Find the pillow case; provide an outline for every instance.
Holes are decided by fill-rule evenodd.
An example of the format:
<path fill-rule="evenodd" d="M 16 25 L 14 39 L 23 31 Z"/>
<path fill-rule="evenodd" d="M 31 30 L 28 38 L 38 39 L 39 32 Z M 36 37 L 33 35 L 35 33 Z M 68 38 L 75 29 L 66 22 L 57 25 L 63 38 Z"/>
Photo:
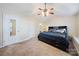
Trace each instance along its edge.
<path fill-rule="evenodd" d="M 67 30 L 63 29 L 50 29 L 49 32 L 54 32 L 63 33 Z"/>
<path fill-rule="evenodd" d="M 56 32 L 64 33 L 66 30 L 64 29 L 57 29 Z"/>

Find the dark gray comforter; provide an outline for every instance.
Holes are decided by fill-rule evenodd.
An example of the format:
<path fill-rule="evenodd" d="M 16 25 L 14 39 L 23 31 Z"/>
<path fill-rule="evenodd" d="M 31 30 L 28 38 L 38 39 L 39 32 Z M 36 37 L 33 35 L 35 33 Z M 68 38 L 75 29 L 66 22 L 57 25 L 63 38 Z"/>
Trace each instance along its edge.
<path fill-rule="evenodd" d="M 40 33 L 42 34 L 50 36 L 54 36 L 59 37 L 66 38 L 65 34 L 64 33 L 52 32 L 42 32 L 44 33 Z"/>
<path fill-rule="evenodd" d="M 43 32 L 39 34 L 39 36 L 44 38 L 47 39 L 59 42 L 61 42 L 65 43 L 65 41 L 67 41 L 65 34 L 63 33 L 51 32 Z"/>
<path fill-rule="evenodd" d="M 57 44 L 59 48 L 63 49 L 64 51 L 67 47 L 68 49 L 68 46 L 69 44 L 67 39 L 65 33 L 61 33 L 53 32 L 42 32 L 38 35 L 38 39 L 51 45 L 55 44 L 53 45 L 55 46 Z"/>

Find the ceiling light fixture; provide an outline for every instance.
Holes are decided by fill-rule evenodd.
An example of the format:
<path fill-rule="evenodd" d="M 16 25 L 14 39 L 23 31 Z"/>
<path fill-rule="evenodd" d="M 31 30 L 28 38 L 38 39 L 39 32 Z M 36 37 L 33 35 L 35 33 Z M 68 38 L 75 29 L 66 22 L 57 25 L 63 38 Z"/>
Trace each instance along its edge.
<path fill-rule="evenodd" d="M 47 9 L 47 6 L 45 2 L 44 5 L 45 5 L 43 9 L 42 8 L 38 8 L 40 12 L 39 11 L 38 15 L 47 16 L 50 14 L 53 15 L 54 14 L 53 11 L 54 8 Z"/>

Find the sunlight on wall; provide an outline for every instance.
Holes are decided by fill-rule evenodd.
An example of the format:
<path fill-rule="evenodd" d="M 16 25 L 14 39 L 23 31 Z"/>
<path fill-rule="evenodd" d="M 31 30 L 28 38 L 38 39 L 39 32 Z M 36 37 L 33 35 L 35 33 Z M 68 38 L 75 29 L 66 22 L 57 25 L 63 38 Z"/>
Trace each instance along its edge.
<path fill-rule="evenodd" d="M 41 32 L 48 31 L 48 26 L 46 24 L 42 23 L 38 24 L 40 25 L 40 30 Z"/>
<path fill-rule="evenodd" d="M 77 35 L 76 28 L 76 20 L 77 20 L 75 16 L 63 17 L 54 16 L 50 18 L 48 22 L 48 26 L 68 26 L 68 32 L 70 36 L 76 36 Z"/>

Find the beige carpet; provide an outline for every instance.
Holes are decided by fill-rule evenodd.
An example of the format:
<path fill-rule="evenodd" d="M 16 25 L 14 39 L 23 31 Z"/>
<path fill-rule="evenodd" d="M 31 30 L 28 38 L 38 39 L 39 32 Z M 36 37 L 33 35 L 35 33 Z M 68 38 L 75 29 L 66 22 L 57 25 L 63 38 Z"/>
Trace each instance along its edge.
<path fill-rule="evenodd" d="M 40 41 L 36 38 L 33 38 L 24 42 L 10 45 L 0 49 L 0 55 L 5 56 L 67 56 L 70 55 L 65 52 L 58 49 L 47 44 Z"/>

